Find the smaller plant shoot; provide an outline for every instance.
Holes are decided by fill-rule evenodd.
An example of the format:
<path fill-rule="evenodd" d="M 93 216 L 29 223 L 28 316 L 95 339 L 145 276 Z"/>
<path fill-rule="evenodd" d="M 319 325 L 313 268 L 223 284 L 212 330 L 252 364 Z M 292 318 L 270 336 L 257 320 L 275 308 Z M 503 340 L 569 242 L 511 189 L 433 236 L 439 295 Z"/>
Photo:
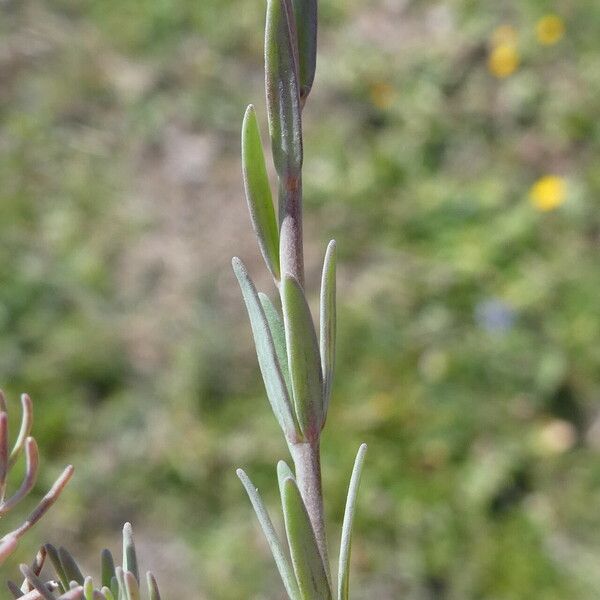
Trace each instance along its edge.
<path fill-rule="evenodd" d="M 33 405 L 30 398 L 26 393 L 21 396 L 22 415 L 19 432 L 11 450 L 9 446 L 9 419 L 6 399 L 4 393 L 0 390 L 0 518 L 4 516 L 18 505 L 32 490 L 37 480 L 39 464 L 38 446 L 34 438 L 30 436 L 33 422 Z M 15 550 L 21 537 L 39 521 L 56 501 L 69 481 L 73 473 L 73 467 L 69 464 L 57 479 L 48 492 L 19 527 L 3 536 L 0 540 L 0 565 Z M 19 487 L 11 494 L 7 494 L 7 482 L 9 474 L 24 453 L 25 459 L 25 474 Z"/>
<path fill-rule="evenodd" d="M 138 562 L 131 524 L 126 523 L 123 529 L 122 540 L 122 566 L 116 566 L 111 552 L 106 549 L 102 551 L 100 559 L 100 576 L 97 580 L 85 575 L 77 562 L 69 551 L 62 547 L 57 548 L 48 543 L 40 549 L 31 567 L 21 564 L 21 571 L 25 579 L 21 586 L 9 581 L 8 586 L 13 598 L 21 600 L 108 600 L 162 600 L 155 577 L 151 572 L 147 572 L 145 584 L 147 595 L 143 597 L 139 574 Z M 40 574 L 45 564 L 49 562 L 55 573 L 55 579 L 45 582 L 40 579 Z"/>

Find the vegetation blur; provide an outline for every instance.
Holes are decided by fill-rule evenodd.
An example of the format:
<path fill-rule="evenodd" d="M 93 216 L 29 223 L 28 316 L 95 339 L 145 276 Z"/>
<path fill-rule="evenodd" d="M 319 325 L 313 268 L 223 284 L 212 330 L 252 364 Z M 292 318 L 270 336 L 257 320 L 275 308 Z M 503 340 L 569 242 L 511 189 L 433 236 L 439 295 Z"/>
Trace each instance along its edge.
<path fill-rule="evenodd" d="M 333 237 L 338 243 L 338 358 L 329 419 L 322 443 L 326 510 L 332 539 L 338 538 L 353 453 L 362 440 L 369 445 L 354 530 L 352 585 L 356 599 L 597 599 L 600 588 L 600 311 L 600 170 L 600 82 L 597 2 L 369 0 L 321 0 L 317 80 L 304 121 L 306 156 L 304 171 L 307 290 L 318 290 L 323 245 Z M 238 253 L 261 288 L 272 291 L 251 231 L 242 189 L 239 132 L 246 103 L 253 102 L 264 124 L 263 59 L 264 2 L 254 0 L 0 0 L 0 382 L 15 413 L 19 393 L 26 390 L 37 403 L 33 431 L 43 456 L 37 488 L 3 527 L 17 526 L 67 462 L 75 464 L 75 476 L 48 518 L 38 524 L 3 568 L 3 580 L 14 575 L 43 542 L 64 544 L 94 565 L 99 547 L 117 545 L 123 521 L 135 523 L 138 553 L 159 579 L 165 598 L 189 597 L 222 600 L 282 598 L 277 572 L 235 473 L 237 465 L 249 471 L 270 509 L 279 503 L 274 465 L 287 451 L 265 397 L 243 304 L 228 259 Z"/>

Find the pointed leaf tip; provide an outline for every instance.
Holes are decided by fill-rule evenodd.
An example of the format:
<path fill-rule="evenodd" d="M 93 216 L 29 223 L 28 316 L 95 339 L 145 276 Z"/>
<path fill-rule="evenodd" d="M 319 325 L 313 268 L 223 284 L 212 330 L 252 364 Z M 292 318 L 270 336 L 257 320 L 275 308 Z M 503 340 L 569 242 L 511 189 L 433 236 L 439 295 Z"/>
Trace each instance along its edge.
<path fill-rule="evenodd" d="M 149 591 L 149 600 L 161 600 L 159 588 L 155 577 L 152 572 L 147 572 L 146 576 L 147 582 L 147 587 Z"/>
<path fill-rule="evenodd" d="M 318 19 L 317 0 L 292 0 L 294 9 L 297 34 L 299 66 L 300 93 L 302 105 L 305 102 L 311 90 L 315 75 L 317 55 L 317 25 Z"/>
<path fill-rule="evenodd" d="M 299 177 L 301 172 L 303 156 L 301 118 L 300 95 L 298 76 L 298 68 L 297 45 L 293 9 L 290 4 L 290 0 L 268 0 L 265 36 L 265 77 L 268 115 L 273 157 L 277 172 L 281 178 Z"/>
<path fill-rule="evenodd" d="M 242 469 L 238 469 L 237 473 L 244 487 L 253 507 L 260 525 L 267 541 L 290 600 L 303 600 L 300 594 L 294 573 L 267 511 L 264 505 L 261 497 L 256 487 L 247 475 Z"/>
<path fill-rule="evenodd" d="M 282 279 L 281 293 L 286 341 L 286 345 L 296 418 L 305 437 L 310 440 L 315 440 L 320 433 L 323 417 L 323 384 L 318 344 L 310 310 L 301 286 L 294 277 L 286 276 Z"/>
<path fill-rule="evenodd" d="M 338 600 L 348 600 L 349 592 L 349 577 L 351 546 L 351 539 L 353 522 L 360 480 L 365 456 L 367 449 L 367 445 L 363 443 L 359 448 L 355 461 L 350 481 L 342 529 L 342 533 L 340 545 L 340 550 L 338 576 Z"/>
<path fill-rule="evenodd" d="M 299 588 L 303 598 L 325 600 L 331 600 L 331 592 L 325 567 L 320 553 L 309 517 L 295 480 L 291 477 L 286 477 L 281 484 L 285 524 L 292 561 Z"/>
<path fill-rule="evenodd" d="M 123 571 L 131 573 L 135 577 L 135 581 L 139 583 L 139 576 L 137 556 L 133 534 L 133 529 L 130 523 L 126 522 L 123 528 Z"/>
<path fill-rule="evenodd" d="M 232 261 L 234 271 L 238 280 L 247 309 L 254 338 L 259 365 L 271 407 L 288 441 L 295 442 L 302 438 L 297 424 L 287 387 L 266 315 L 255 287 L 243 263 L 238 259 Z"/>
<path fill-rule="evenodd" d="M 242 167 L 246 198 L 254 231 L 257 237 L 260 249 L 266 264 L 275 279 L 279 279 L 279 234 L 270 185 L 267 173 L 264 155 L 256 113 L 251 104 L 245 112 L 242 128 Z"/>
<path fill-rule="evenodd" d="M 331 240 L 327 248 L 324 260 L 321 282 L 320 303 L 320 353 L 323 376 L 323 426 L 326 420 L 332 389 L 335 363 L 336 341 L 336 241 Z"/>

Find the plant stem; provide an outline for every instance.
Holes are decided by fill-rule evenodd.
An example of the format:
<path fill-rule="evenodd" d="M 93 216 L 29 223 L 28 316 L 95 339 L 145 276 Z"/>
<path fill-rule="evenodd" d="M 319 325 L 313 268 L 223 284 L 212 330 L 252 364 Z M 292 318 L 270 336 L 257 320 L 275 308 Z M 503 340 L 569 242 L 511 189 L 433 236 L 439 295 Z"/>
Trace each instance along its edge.
<path fill-rule="evenodd" d="M 282 276 L 287 275 L 293 276 L 303 288 L 304 282 L 303 233 L 302 228 L 302 183 L 300 177 L 289 177 L 284 180 L 280 180 L 279 201 L 280 245 L 280 268 Z"/>
<path fill-rule="evenodd" d="M 313 528 L 318 546 L 329 578 L 330 574 L 328 557 L 322 491 L 319 435 L 315 440 L 289 445 L 295 467 L 297 482 Z M 304 270 L 302 224 L 302 193 L 301 178 L 288 178 L 284 181 L 280 181 L 279 200 L 280 230 L 280 266 L 282 275 L 292 275 L 303 287 L 304 283 Z"/>
<path fill-rule="evenodd" d="M 328 555 L 323 502 L 321 476 L 320 451 L 320 444 L 318 440 L 314 442 L 304 442 L 290 445 L 290 449 L 294 463 L 297 483 L 310 519 L 328 578 L 331 579 Z"/>

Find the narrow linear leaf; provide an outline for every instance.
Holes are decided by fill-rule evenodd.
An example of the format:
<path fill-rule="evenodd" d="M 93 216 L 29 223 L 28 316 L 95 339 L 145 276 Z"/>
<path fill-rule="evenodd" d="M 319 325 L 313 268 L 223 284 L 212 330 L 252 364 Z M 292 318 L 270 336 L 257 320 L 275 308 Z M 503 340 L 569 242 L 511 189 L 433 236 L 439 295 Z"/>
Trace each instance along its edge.
<path fill-rule="evenodd" d="M 287 352 L 296 416 L 301 429 L 306 438 L 314 441 L 320 432 L 323 418 L 323 406 L 322 402 L 323 384 L 318 344 L 310 310 L 303 291 L 299 283 L 293 277 L 287 276 L 282 280 L 281 292 Z"/>
<path fill-rule="evenodd" d="M 254 285 L 241 259 L 235 258 L 232 261 L 233 269 L 239 282 L 251 323 L 259 364 L 268 397 L 273 411 L 288 441 L 292 442 L 297 441 L 302 437 L 295 418 L 282 369 L 264 310 Z"/>
<path fill-rule="evenodd" d="M 277 465 L 277 469 L 278 481 L 281 494 L 283 489 L 283 482 L 288 478 L 296 479 L 290 467 L 286 462 L 281 460 Z M 282 500 L 283 502 L 283 495 Z"/>
<path fill-rule="evenodd" d="M 0 503 L 4 502 L 6 489 L 6 485 L 9 469 L 9 452 L 8 429 L 8 415 L 6 412 L 0 411 Z"/>
<path fill-rule="evenodd" d="M 140 595 L 138 581 L 136 576 L 133 572 L 125 571 L 123 575 L 125 584 L 125 588 L 127 593 L 128 600 L 140 600 Z"/>
<path fill-rule="evenodd" d="M 125 583 L 124 572 L 121 566 L 117 566 L 115 569 L 116 581 L 117 579 L 117 584 L 115 587 L 116 593 L 113 588 L 113 594 L 119 598 L 119 600 L 130 600 L 128 595 L 127 590 Z"/>
<path fill-rule="evenodd" d="M 83 590 L 84 600 L 94 600 L 94 594 L 93 581 L 91 577 L 87 575 L 84 582 Z"/>
<path fill-rule="evenodd" d="M 59 547 L 58 553 L 63 570 L 67 577 L 69 582 L 74 581 L 81 585 L 84 583 L 84 577 L 75 560 L 65 547 Z"/>
<path fill-rule="evenodd" d="M 315 75 L 317 54 L 317 0 L 292 0 L 295 18 L 297 33 L 300 92 L 301 103 L 304 104 L 311 90 Z"/>
<path fill-rule="evenodd" d="M 149 593 L 149 600 L 161 600 L 161 598 L 157 582 L 153 573 L 147 572 L 146 576 L 147 580 L 147 585 Z"/>
<path fill-rule="evenodd" d="M 310 520 L 295 480 L 288 476 L 282 483 L 282 501 L 287 535 L 293 566 L 300 591 L 304 599 L 330 600 L 332 596 L 325 568 L 317 544 Z"/>
<path fill-rule="evenodd" d="M 279 261 L 279 233 L 271 189 L 268 178 L 262 144 L 255 109 L 251 104 L 247 109 L 244 118 L 242 129 L 242 163 L 244 184 L 246 197 L 254 231 L 258 239 L 260 249 L 267 266 L 275 279 L 279 279 L 280 274 Z"/>
<path fill-rule="evenodd" d="M 288 394 L 291 399 L 292 393 L 286 346 L 284 323 L 282 318 L 270 299 L 266 294 L 259 292 L 258 294 L 269 326 L 281 371 L 287 386 Z"/>
<path fill-rule="evenodd" d="M 336 244 L 333 239 L 329 244 L 326 251 L 322 273 L 320 300 L 320 352 L 323 377 L 323 421 L 322 426 L 324 426 L 330 401 L 334 373 L 336 344 Z"/>
<path fill-rule="evenodd" d="M 101 583 L 103 587 L 110 587 L 112 579 L 115 575 L 115 565 L 113 557 L 111 553 L 108 549 L 104 549 L 101 554 Z"/>
<path fill-rule="evenodd" d="M 69 590 L 70 579 L 64 569 L 60 559 L 59 554 L 56 548 L 51 544 L 46 544 L 44 547 L 57 576 L 59 580 L 63 593 Z"/>
<path fill-rule="evenodd" d="M 290 177 L 299 178 L 302 166 L 303 155 L 301 121 L 300 95 L 299 90 L 296 41 L 293 11 L 289 0 L 268 0 L 265 39 L 265 76 L 269 129 L 275 166 L 280 177 L 286 179 Z"/>
<path fill-rule="evenodd" d="M 349 588 L 349 576 L 351 545 L 351 538 L 353 522 L 362 469 L 367 448 L 367 444 L 362 444 L 359 448 L 355 461 L 350 481 L 346 504 L 341 537 L 338 576 L 338 600 L 348 600 Z"/>
<path fill-rule="evenodd" d="M 132 573 L 138 583 L 139 581 L 138 563 L 133 534 L 133 530 L 130 523 L 125 523 L 122 536 L 123 538 L 123 571 Z"/>
<path fill-rule="evenodd" d="M 24 594 L 17 584 L 10 580 L 6 582 L 9 590 L 12 594 L 14 599 L 20 598 L 25 595 Z"/>
<path fill-rule="evenodd" d="M 33 420 L 33 405 L 31 399 L 28 394 L 21 394 L 22 417 L 20 430 L 10 455 L 9 462 L 9 468 L 12 468 L 18 459 L 23 449 L 25 442 L 31 431 Z"/>
<path fill-rule="evenodd" d="M 237 474 L 241 481 L 248 495 L 270 548 L 277 567 L 287 592 L 290 600 L 301 600 L 294 572 L 285 553 L 266 509 L 259 494 L 257 489 L 242 469 L 238 469 Z"/>
<path fill-rule="evenodd" d="M 105 586 L 103 586 L 101 591 L 104 596 L 106 600 L 116 600 L 112 592 L 109 587 Z"/>
<path fill-rule="evenodd" d="M 125 589 L 120 587 L 120 580 L 118 576 L 118 571 L 121 567 L 115 567 L 115 576 L 112 578 L 110 588 L 113 595 L 117 600 L 122 600 L 120 596 L 120 589 L 123 589 L 123 594 Z M 122 568 L 121 571 L 122 573 Z"/>

